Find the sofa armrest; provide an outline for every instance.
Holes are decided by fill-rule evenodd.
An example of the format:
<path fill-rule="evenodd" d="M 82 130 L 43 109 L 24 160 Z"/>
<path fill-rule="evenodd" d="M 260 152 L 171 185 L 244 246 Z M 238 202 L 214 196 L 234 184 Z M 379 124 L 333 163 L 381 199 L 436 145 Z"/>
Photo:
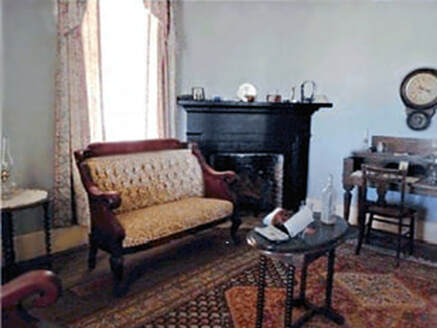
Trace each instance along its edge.
<path fill-rule="evenodd" d="M 122 241 L 125 236 L 125 232 L 112 211 L 121 205 L 121 198 L 119 192 L 111 191 L 105 192 L 100 190 L 93 182 L 89 174 L 88 168 L 83 161 L 86 159 L 83 151 L 77 151 L 74 153 L 82 181 L 89 198 L 91 217 L 91 221 L 92 229 L 97 229 L 106 236 L 110 238 L 114 241 Z"/>
<path fill-rule="evenodd" d="M 205 193 L 206 197 L 211 198 L 215 198 L 224 199 L 233 202 L 235 205 L 236 199 L 236 195 L 231 191 L 230 184 L 236 180 L 237 176 L 235 172 L 231 171 L 218 172 L 208 165 L 205 160 L 203 156 L 195 143 L 190 143 L 188 147 L 191 147 L 192 152 L 197 158 L 200 164 L 202 169 L 205 186 Z"/>
<path fill-rule="evenodd" d="M 97 186 L 93 185 L 88 188 L 89 198 L 90 196 L 90 201 L 99 201 L 103 202 L 111 209 L 115 209 L 119 207 L 121 203 L 121 198 L 119 193 L 115 191 L 104 192 L 100 190 Z"/>
<path fill-rule="evenodd" d="M 235 203 L 235 196 L 232 192 L 230 187 L 231 183 L 235 181 L 237 177 L 235 172 L 231 171 L 218 172 L 214 170 L 208 166 L 203 171 L 204 176 L 205 188 L 205 193 L 206 197 L 212 198 L 216 198 L 228 200 Z"/>
<path fill-rule="evenodd" d="M 92 195 L 91 192 L 94 188 L 90 188 L 90 201 L 91 221 L 92 229 L 96 229 L 112 240 L 121 242 L 125 237 L 125 231 L 118 221 L 112 210 L 120 206 L 121 202 L 121 199 L 118 193 L 114 192 L 102 192 L 96 187 Z"/>
<path fill-rule="evenodd" d="M 39 296 L 33 301 L 33 306 L 38 307 L 45 307 L 55 302 L 60 295 L 62 290 L 60 281 L 53 272 L 45 270 L 36 270 L 24 274 L 2 286 L 2 294 L 1 296 L 2 308 L 7 308 L 16 306 L 21 301 L 25 298 L 34 294 Z"/>

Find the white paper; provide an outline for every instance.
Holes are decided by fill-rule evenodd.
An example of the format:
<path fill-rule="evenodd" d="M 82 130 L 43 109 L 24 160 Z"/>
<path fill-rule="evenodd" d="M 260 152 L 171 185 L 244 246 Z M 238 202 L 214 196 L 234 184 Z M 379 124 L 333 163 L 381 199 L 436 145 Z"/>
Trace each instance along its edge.
<path fill-rule="evenodd" d="M 308 225 L 314 221 L 313 218 L 313 212 L 306 206 L 302 208 L 294 215 L 283 224 L 286 228 L 289 234 L 292 238 L 305 229 Z"/>
<path fill-rule="evenodd" d="M 278 212 L 282 210 L 281 208 L 276 208 L 275 210 L 271 212 L 266 216 L 263 219 L 263 224 L 267 226 L 268 225 L 272 225 L 272 222 L 273 218 L 277 213 Z"/>
<path fill-rule="evenodd" d="M 274 241 L 284 241 L 289 239 L 289 236 L 285 233 L 271 225 L 270 225 L 266 227 L 257 227 L 254 229 L 255 231 L 269 240 Z"/>

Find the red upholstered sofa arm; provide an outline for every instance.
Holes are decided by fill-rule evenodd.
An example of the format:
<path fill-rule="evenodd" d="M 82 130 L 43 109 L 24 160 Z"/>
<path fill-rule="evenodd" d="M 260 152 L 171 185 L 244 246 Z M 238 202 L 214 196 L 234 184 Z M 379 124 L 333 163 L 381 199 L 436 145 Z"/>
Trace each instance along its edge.
<path fill-rule="evenodd" d="M 106 206 L 107 206 L 111 209 L 115 209 L 120 206 L 121 202 L 121 198 L 119 193 L 115 191 L 105 192 L 101 191 L 97 186 L 93 185 L 91 185 L 90 187 L 89 185 L 88 193 L 91 201 L 100 202 L 104 202 Z"/>
<path fill-rule="evenodd" d="M 38 307 L 45 307 L 55 302 L 60 295 L 62 289 L 60 281 L 53 272 L 45 270 L 36 270 L 24 274 L 2 286 L 1 298 L 2 306 L 2 310 L 16 306 L 20 301 L 29 296 L 35 294 L 39 296 L 34 301 L 33 306 Z"/>
<path fill-rule="evenodd" d="M 96 228 L 106 235 L 109 236 L 114 240 L 123 240 L 125 236 L 125 232 L 112 211 L 121 205 L 121 198 L 119 193 L 114 191 L 106 192 L 101 191 L 93 182 L 86 166 L 83 162 L 87 157 L 85 156 L 83 151 L 77 151 L 74 153 L 82 181 L 89 198 L 91 217 L 91 222 L 92 228 Z"/>
<path fill-rule="evenodd" d="M 197 145 L 193 143 L 192 146 L 192 150 L 193 154 L 197 157 L 202 168 L 205 185 L 205 193 L 206 197 L 222 199 L 230 201 L 235 204 L 236 196 L 231 190 L 230 186 L 237 178 L 236 172 L 231 171 L 227 171 L 219 172 L 210 167 L 206 162 Z"/>

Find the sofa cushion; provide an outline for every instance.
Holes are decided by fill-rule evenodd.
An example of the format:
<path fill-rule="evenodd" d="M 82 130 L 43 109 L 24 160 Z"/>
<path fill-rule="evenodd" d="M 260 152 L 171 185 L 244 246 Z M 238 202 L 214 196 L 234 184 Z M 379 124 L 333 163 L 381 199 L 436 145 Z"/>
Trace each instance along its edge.
<path fill-rule="evenodd" d="M 125 232 L 126 236 L 123 242 L 123 247 L 127 247 L 141 245 L 160 238 L 164 237 L 220 219 L 231 215 L 233 211 L 233 205 L 230 201 L 208 198 L 193 197 L 185 199 L 124 213 L 116 215 Z"/>
<path fill-rule="evenodd" d="M 121 213 L 191 197 L 204 197 L 204 187 L 202 171 L 199 162 L 189 149 L 178 149 L 146 152 L 130 154 L 96 157 L 91 158 L 86 161 L 91 178 L 101 191 L 116 191 L 121 193 L 121 206 L 115 210 L 115 213 Z"/>

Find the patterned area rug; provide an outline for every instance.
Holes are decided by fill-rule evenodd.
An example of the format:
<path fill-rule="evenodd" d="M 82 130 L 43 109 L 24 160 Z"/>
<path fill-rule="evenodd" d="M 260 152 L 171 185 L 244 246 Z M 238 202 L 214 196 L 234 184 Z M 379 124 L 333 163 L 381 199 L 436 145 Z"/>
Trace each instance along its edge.
<path fill-rule="evenodd" d="M 140 280 L 132 284 L 130 294 L 120 299 L 114 299 L 110 294 L 111 280 L 108 272 L 86 281 L 68 287 L 59 303 L 43 313 L 48 319 L 69 327 L 196 328 L 245 328 L 254 327 L 258 254 L 243 244 L 239 247 L 229 246 L 222 252 L 217 253 L 216 248 L 223 247 L 219 236 L 207 245 L 195 243 L 193 253 L 206 258 L 195 266 L 185 266 L 183 271 L 167 276 L 159 271 L 143 272 Z M 409 261 L 402 261 L 400 268 L 395 268 L 393 256 L 382 255 L 368 249 L 363 249 L 359 257 L 355 256 L 351 245 L 346 244 L 338 248 L 334 280 L 333 307 L 346 318 L 344 327 L 361 328 L 420 328 L 437 327 L 437 268 Z M 283 328 L 285 269 L 281 263 L 269 261 L 267 271 L 267 285 L 264 327 Z M 307 293 L 309 300 L 320 305 L 323 301 L 326 270 L 326 258 L 321 258 L 310 265 Z M 317 315 L 305 327 L 331 328 L 336 325 Z M 184 266 L 184 260 L 177 257 L 168 267 Z M 297 308 L 293 313 L 294 320 L 304 312 Z M 161 276 L 160 282 L 155 282 L 156 275 Z M 299 273 L 296 277 L 299 284 Z"/>

